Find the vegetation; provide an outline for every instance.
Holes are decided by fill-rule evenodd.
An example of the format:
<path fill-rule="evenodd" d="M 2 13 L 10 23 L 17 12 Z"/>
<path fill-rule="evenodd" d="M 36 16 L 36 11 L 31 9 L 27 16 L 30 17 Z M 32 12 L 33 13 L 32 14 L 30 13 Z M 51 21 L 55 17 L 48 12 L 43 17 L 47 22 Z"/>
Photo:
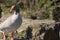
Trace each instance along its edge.
<path fill-rule="evenodd" d="M 22 13 L 22 15 L 24 15 L 28 17 L 32 15 L 36 15 L 41 18 L 43 19 L 46 18 L 44 19 L 48 18 L 51 18 L 52 15 L 50 14 L 53 14 L 53 11 L 56 7 L 56 5 L 57 7 L 60 3 L 58 1 L 60 0 L 55 1 L 57 0 L 6 0 L 7 5 L 9 6 L 15 4 L 19 2 L 19 6 L 22 12 L 24 11 L 26 14 L 26 15 Z M 7 10 L 8 10 L 8 9 L 7 8 Z M 42 16 L 41 17 L 41 15 L 42 15 Z M 58 4 L 58 5 L 57 5 L 57 4 Z"/>

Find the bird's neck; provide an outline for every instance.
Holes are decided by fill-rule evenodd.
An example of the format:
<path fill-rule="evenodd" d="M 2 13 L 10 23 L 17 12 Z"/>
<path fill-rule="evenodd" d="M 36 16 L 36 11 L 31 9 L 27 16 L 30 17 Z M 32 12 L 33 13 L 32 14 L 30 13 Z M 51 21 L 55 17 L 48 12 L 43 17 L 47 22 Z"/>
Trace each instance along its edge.
<path fill-rule="evenodd" d="M 14 11 L 14 14 L 19 14 L 19 12 Z"/>

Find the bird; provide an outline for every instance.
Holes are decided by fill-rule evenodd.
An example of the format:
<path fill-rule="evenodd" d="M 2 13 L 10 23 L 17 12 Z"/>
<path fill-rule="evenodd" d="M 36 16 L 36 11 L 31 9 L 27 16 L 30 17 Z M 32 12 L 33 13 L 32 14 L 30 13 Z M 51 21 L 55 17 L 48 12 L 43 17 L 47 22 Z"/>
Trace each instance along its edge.
<path fill-rule="evenodd" d="M 5 40 L 6 40 L 6 34 L 11 33 L 12 33 L 12 40 L 14 39 L 13 35 L 14 31 L 15 31 L 21 26 L 22 22 L 22 17 L 20 13 L 19 7 L 16 5 L 12 5 L 11 9 L 10 10 L 11 13 L 14 13 L 12 15 L 8 17 L 5 21 L 0 24 L 0 32 L 2 32 L 4 37 L 2 38 Z"/>

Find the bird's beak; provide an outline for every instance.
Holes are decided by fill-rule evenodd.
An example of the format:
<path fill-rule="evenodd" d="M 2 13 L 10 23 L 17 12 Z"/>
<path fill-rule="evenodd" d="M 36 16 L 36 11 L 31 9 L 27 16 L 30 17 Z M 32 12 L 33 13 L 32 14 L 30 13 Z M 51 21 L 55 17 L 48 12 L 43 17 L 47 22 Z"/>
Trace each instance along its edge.
<path fill-rule="evenodd" d="M 10 12 L 14 12 L 14 9 L 10 9 Z"/>
<path fill-rule="evenodd" d="M 10 10 L 10 12 L 14 12 L 14 6 L 12 6 Z"/>

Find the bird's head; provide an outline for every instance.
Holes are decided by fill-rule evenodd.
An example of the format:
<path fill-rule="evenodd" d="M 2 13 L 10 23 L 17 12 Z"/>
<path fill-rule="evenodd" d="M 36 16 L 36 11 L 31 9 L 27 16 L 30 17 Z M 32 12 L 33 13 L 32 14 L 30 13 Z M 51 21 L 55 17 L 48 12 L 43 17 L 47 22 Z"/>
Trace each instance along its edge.
<path fill-rule="evenodd" d="M 19 7 L 17 5 L 13 5 L 10 10 L 10 12 L 15 12 L 13 11 L 18 12 L 19 12 Z"/>

